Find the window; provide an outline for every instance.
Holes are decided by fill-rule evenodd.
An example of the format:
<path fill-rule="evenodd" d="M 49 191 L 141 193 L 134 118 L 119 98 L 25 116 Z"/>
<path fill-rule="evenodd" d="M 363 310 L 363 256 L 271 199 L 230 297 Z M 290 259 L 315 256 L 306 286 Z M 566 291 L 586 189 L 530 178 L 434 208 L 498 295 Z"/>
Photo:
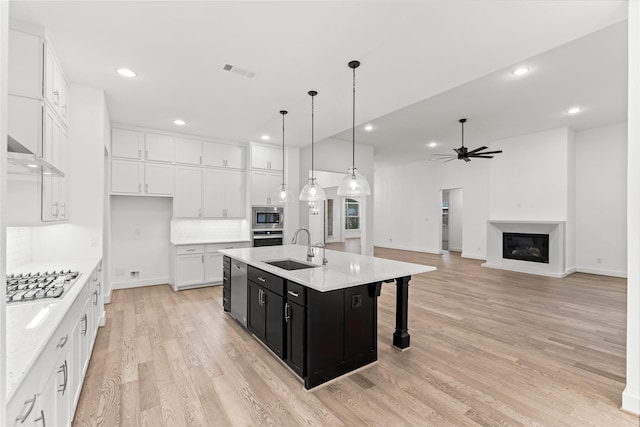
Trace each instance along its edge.
<path fill-rule="evenodd" d="M 347 198 L 345 201 L 345 229 L 350 230 L 359 230 L 359 202 L 356 200 Z"/>

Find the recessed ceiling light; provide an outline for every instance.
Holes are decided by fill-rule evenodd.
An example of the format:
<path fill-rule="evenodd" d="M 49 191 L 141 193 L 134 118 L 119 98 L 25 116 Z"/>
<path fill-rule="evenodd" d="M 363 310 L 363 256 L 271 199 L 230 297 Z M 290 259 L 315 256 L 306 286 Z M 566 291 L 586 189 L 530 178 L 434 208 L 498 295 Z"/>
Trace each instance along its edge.
<path fill-rule="evenodd" d="M 262 135 L 261 138 L 263 140 L 270 140 L 270 136 L 265 134 L 266 135 Z"/>
<path fill-rule="evenodd" d="M 373 126 L 369 124 L 370 125 L 367 125 L 363 128 L 367 131 L 371 131 L 373 128 Z"/>
<path fill-rule="evenodd" d="M 431 142 L 427 145 L 430 147 L 436 147 L 437 145 L 438 144 L 434 141 Z"/>
<path fill-rule="evenodd" d="M 182 126 L 186 125 L 186 122 L 184 120 L 180 119 L 175 119 L 173 122 L 175 125 Z"/>
<path fill-rule="evenodd" d="M 518 76 L 523 75 L 529 72 L 531 70 L 527 67 L 518 67 L 520 68 L 516 68 L 513 72 L 514 75 Z"/>
<path fill-rule="evenodd" d="M 580 112 L 582 110 L 578 107 L 572 107 L 567 111 L 569 115 L 570 114 L 576 114 Z"/>
<path fill-rule="evenodd" d="M 136 73 L 133 71 L 129 69 L 125 68 L 121 68 L 117 70 L 117 73 L 124 77 L 131 78 L 132 78 L 136 77 Z"/>

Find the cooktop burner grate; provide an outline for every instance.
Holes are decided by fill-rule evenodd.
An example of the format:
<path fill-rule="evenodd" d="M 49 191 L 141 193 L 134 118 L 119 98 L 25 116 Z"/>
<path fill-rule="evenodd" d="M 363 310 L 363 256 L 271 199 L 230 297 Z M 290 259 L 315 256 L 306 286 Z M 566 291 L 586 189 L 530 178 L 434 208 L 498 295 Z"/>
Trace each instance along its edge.
<path fill-rule="evenodd" d="M 69 270 L 56 271 L 40 273 L 13 274 L 7 276 L 7 302 L 30 301 L 51 298 L 58 298 L 77 280 L 80 275 L 77 271 L 73 272 Z"/>

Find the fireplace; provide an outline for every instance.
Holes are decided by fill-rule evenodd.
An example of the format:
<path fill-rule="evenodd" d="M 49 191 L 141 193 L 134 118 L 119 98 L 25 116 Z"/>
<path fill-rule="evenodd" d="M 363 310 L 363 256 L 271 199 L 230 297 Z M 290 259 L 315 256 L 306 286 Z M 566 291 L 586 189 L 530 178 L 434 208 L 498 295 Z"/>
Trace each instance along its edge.
<path fill-rule="evenodd" d="M 542 263 L 549 263 L 549 234 L 514 233 L 508 232 L 503 232 L 503 258 L 510 259 Z"/>

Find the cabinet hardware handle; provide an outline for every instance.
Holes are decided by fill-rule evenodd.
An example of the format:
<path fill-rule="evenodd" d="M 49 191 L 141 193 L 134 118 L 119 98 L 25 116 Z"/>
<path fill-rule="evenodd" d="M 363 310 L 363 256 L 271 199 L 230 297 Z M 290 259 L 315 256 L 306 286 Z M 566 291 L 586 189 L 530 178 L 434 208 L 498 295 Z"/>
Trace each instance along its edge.
<path fill-rule="evenodd" d="M 67 361 L 65 360 L 64 364 L 60 366 L 59 370 L 58 368 L 58 373 L 63 373 L 64 378 L 63 383 L 64 384 L 59 385 L 58 392 L 62 393 L 63 396 L 65 392 L 67 387 L 68 379 L 68 368 Z"/>
<path fill-rule="evenodd" d="M 223 277 L 223 281 L 227 281 L 229 279 L 227 277 Z"/>
<path fill-rule="evenodd" d="M 197 249 L 187 249 L 187 252 L 193 252 Z"/>
<path fill-rule="evenodd" d="M 202 217 L 202 214 L 201 209 L 198 209 L 198 217 Z"/>
<path fill-rule="evenodd" d="M 45 416 L 44 411 L 42 410 L 40 410 L 40 417 L 39 417 L 33 421 L 35 422 L 42 421 L 42 426 L 45 427 L 46 427 Z"/>
<path fill-rule="evenodd" d="M 94 274 L 93 279 L 92 279 L 95 283 L 98 279 L 97 274 Z"/>
<path fill-rule="evenodd" d="M 148 159 L 149 153 L 149 151 L 147 150 L 145 150 L 145 159 Z"/>
<path fill-rule="evenodd" d="M 85 337 L 88 329 L 88 321 L 87 314 L 84 314 L 83 318 L 81 319 L 84 323 L 84 327 L 81 332 L 81 333 Z"/>
<path fill-rule="evenodd" d="M 53 95 L 55 99 L 54 98 L 53 103 L 57 106 L 59 102 L 59 91 L 57 90 L 53 90 Z"/>
<path fill-rule="evenodd" d="M 202 156 L 200 156 L 199 159 L 199 164 L 202 165 Z"/>
<path fill-rule="evenodd" d="M 66 344 L 68 340 L 68 334 L 65 335 L 65 336 L 60 339 L 59 343 L 58 343 L 56 348 L 63 348 Z"/>
<path fill-rule="evenodd" d="M 288 294 L 293 296 L 294 297 L 299 297 L 299 293 L 294 292 L 290 290 L 289 289 Z"/>
<path fill-rule="evenodd" d="M 65 218 L 66 216 L 66 203 L 61 205 L 60 204 L 61 213 L 61 217 Z"/>
<path fill-rule="evenodd" d="M 258 277 L 257 279 L 262 282 L 264 282 L 262 283 L 266 282 L 266 279 L 262 277 Z"/>
<path fill-rule="evenodd" d="M 148 183 L 145 183 L 145 192 L 147 193 L 149 191 L 148 188 Z"/>
<path fill-rule="evenodd" d="M 138 153 L 138 159 L 141 159 L 141 151 L 139 148 Z"/>
<path fill-rule="evenodd" d="M 32 399 L 29 399 L 24 402 L 24 406 L 23 408 L 27 407 L 29 404 L 28 408 L 24 414 L 18 415 L 15 420 L 16 422 L 18 421 L 22 423 L 24 423 L 30 414 L 33 409 L 35 405 L 36 399 L 37 394 L 34 394 Z"/>
<path fill-rule="evenodd" d="M 290 319 L 290 314 L 289 310 L 290 306 L 289 303 L 285 303 L 284 310 L 284 314 L 285 322 L 289 323 L 288 322 Z"/>
<path fill-rule="evenodd" d="M 262 305 L 264 306 L 266 302 L 266 293 L 263 289 L 262 291 Z"/>
<path fill-rule="evenodd" d="M 98 300 L 98 292 L 96 291 L 95 290 L 93 294 L 95 298 L 94 301 L 94 306 L 97 306 Z"/>
<path fill-rule="evenodd" d="M 201 258 L 201 262 L 204 263 L 205 262 L 204 259 L 204 255 L 202 255 Z"/>
<path fill-rule="evenodd" d="M 98 294 L 100 297 L 101 293 L 101 283 L 99 282 L 97 284 L 97 288 Z"/>
<path fill-rule="evenodd" d="M 138 193 L 142 192 L 141 191 L 141 185 L 142 184 L 138 183 Z"/>
<path fill-rule="evenodd" d="M 66 104 L 62 106 L 64 113 L 63 112 L 63 117 L 65 117 L 66 119 L 67 115 L 67 106 Z"/>

